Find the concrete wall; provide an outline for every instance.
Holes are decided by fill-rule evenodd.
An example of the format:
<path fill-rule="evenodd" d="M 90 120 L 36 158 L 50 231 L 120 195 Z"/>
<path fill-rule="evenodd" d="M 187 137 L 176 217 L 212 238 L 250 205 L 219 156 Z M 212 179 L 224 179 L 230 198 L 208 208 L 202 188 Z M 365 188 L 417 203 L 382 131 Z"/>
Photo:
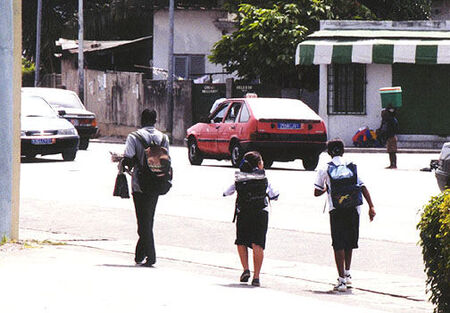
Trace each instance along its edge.
<path fill-rule="evenodd" d="M 392 66 L 381 64 L 368 64 L 366 67 L 367 82 L 366 89 L 366 115 L 327 115 L 327 65 L 320 65 L 320 80 L 319 103 L 319 114 L 324 120 L 327 126 L 328 136 L 331 139 L 339 137 L 343 140 L 346 145 L 352 145 L 352 138 L 358 128 L 366 126 L 372 129 L 379 128 L 381 121 L 381 101 L 378 89 L 382 87 L 392 86 Z"/>
<path fill-rule="evenodd" d="M 146 108 L 155 109 L 158 114 L 157 128 L 166 133 L 168 122 L 166 81 L 143 80 L 143 74 L 131 72 L 107 72 L 92 70 L 85 70 L 85 105 L 88 110 L 96 113 L 100 136 L 116 136 L 123 137 L 140 127 L 140 114 Z M 192 123 L 192 81 L 175 81 L 174 86 L 174 118 L 172 137 L 172 142 L 176 144 L 182 144 L 185 136 L 186 130 Z M 69 90 L 77 90 L 77 71 L 73 68 L 63 74 L 63 82 Z M 70 68 L 67 62 L 66 69 Z"/>
<path fill-rule="evenodd" d="M 222 38 L 222 32 L 212 23 L 223 16 L 225 12 L 217 10 L 175 10 L 174 21 L 174 54 L 202 54 L 207 56 L 211 54 L 211 50 L 214 44 Z M 160 10 L 155 12 L 154 17 L 153 50 L 153 66 L 157 68 L 168 70 L 168 49 L 169 27 L 168 10 Z M 206 57 L 205 70 L 208 73 L 223 71 L 222 66 L 210 63 Z M 225 83 L 226 78 L 232 76 L 228 75 L 216 75 L 212 79 L 218 79 L 220 83 Z"/>

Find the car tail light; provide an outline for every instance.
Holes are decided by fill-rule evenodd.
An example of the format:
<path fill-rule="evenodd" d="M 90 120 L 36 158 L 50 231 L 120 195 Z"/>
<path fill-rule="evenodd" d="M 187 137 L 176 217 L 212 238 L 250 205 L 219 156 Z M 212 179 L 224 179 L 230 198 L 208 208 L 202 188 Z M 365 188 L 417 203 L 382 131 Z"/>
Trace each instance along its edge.
<path fill-rule="evenodd" d="M 95 117 L 93 120 L 92 118 L 91 124 L 94 128 L 95 127 L 97 126 L 97 122 Z"/>

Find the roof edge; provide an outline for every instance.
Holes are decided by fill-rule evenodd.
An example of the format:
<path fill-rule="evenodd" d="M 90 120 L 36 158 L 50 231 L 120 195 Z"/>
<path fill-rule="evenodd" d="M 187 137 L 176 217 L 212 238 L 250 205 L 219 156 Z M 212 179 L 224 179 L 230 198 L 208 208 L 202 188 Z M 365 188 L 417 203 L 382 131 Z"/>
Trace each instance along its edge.
<path fill-rule="evenodd" d="M 320 30 L 335 30 L 339 29 L 341 30 L 345 29 L 350 30 L 411 30 L 434 31 L 450 31 L 450 20 L 426 20 L 404 21 L 373 21 L 339 20 L 320 20 Z"/>

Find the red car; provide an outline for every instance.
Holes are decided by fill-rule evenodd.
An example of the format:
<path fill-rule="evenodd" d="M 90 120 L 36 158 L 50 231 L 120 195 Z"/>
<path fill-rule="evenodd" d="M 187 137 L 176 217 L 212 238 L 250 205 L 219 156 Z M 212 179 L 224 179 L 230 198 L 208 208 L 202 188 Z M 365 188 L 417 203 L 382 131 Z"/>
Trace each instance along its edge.
<path fill-rule="evenodd" d="M 318 163 L 320 153 L 325 150 L 327 138 L 326 128 L 322 119 L 304 103 L 299 100 L 280 98 L 238 98 L 224 100 L 205 120 L 190 127 L 187 131 L 188 158 L 192 165 L 200 165 L 205 158 L 222 160 L 223 159 L 231 159 L 232 165 L 238 167 L 245 152 L 255 150 L 262 154 L 266 168 L 270 167 L 274 161 L 291 161 L 297 159 L 302 159 L 304 168 L 308 170 L 314 170 Z"/>

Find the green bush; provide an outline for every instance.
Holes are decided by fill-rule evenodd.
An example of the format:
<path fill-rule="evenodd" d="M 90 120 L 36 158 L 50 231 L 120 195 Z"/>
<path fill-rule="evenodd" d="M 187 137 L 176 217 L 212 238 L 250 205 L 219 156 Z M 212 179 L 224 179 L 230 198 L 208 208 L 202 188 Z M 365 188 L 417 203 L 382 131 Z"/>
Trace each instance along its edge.
<path fill-rule="evenodd" d="M 34 86 L 34 82 L 35 64 L 31 61 L 27 60 L 26 58 L 22 57 L 22 86 L 25 87 L 30 87 Z"/>
<path fill-rule="evenodd" d="M 427 282 L 428 288 L 431 293 L 430 299 L 432 303 L 436 305 L 434 313 L 446 313 L 450 312 L 450 189 L 447 189 L 438 196 L 432 198 L 428 204 L 424 207 L 420 223 L 416 226 L 420 231 L 420 240 L 419 244 L 422 246 L 422 250 L 425 267 L 425 271 L 428 277 Z"/>

